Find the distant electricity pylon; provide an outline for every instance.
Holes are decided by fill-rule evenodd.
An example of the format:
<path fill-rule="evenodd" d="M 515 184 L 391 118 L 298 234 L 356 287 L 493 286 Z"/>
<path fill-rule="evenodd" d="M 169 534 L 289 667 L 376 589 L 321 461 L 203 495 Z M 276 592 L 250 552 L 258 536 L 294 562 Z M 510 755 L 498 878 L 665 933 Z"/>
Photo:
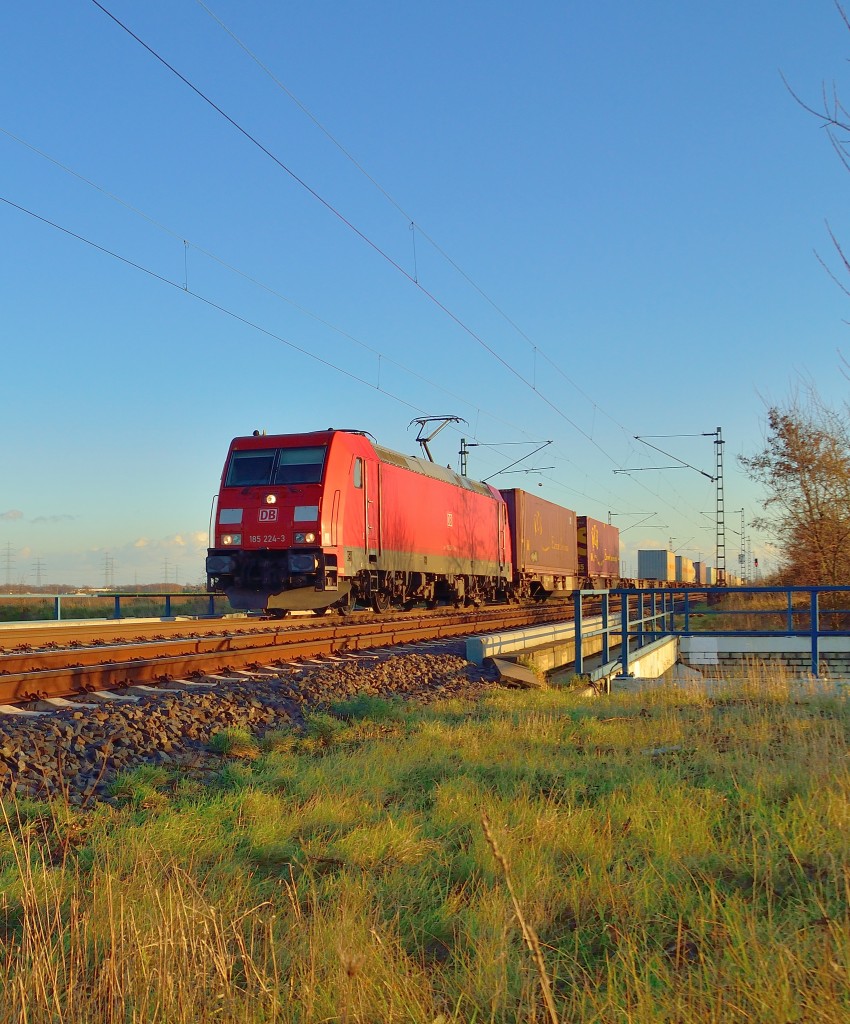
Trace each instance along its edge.
<path fill-rule="evenodd" d="M 7 542 L 3 554 L 3 560 L 5 568 L 5 582 L 7 588 L 11 586 L 13 571 L 15 563 L 14 558 L 15 553 L 12 548 L 10 542 Z"/>
<path fill-rule="evenodd" d="M 115 560 L 107 551 L 104 555 L 103 571 L 104 569 L 104 586 L 107 588 L 114 588 L 114 584 Z"/>
<path fill-rule="evenodd" d="M 40 558 L 33 559 L 33 570 L 36 581 L 36 587 L 40 588 L 42 584 L 42 576 L 44 569 L 44 560 Z"/>

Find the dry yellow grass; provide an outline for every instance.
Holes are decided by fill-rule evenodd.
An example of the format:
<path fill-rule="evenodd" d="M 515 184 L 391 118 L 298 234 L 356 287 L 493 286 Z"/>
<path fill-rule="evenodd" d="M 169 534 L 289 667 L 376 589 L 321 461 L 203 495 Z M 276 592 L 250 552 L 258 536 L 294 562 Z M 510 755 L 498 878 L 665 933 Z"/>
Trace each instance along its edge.
<path fill-rule="evenodd" d="M 311 737 L 272 747 L 203 789 L 150 772 L 136 780 L 161 797 L 148 810 L 130 785 L 124 808 L 9 807 L 0 842 L 0 1021 L 52 1022 L 258 1022 L 390 1022 L 571 1021 L 701 1024 L 711 1021 L 846 1023 L 850 1016 L 850 742 L 846 701 L 819 691 L 795 694 L 784 681 L 755 676 L 733 688 L 671 690 L 593 701 L 561 691 L 495 693 L 479 705 L 453 701 L 384 726 L 380 741 L 368 722 L 353 721 L 318 747 Z"/>

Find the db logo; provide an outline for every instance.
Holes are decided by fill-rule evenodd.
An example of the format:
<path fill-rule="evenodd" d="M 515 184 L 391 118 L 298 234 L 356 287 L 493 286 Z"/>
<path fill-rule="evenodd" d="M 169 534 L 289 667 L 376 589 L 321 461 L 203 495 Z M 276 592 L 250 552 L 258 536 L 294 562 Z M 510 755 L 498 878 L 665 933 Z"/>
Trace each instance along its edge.
<path fill-rule="evenodd" d="M 278 510 L 274 508 L 260 508 L 258 518 L 260 522 L 269 522 L 276 521 L 278 517 Z"/>

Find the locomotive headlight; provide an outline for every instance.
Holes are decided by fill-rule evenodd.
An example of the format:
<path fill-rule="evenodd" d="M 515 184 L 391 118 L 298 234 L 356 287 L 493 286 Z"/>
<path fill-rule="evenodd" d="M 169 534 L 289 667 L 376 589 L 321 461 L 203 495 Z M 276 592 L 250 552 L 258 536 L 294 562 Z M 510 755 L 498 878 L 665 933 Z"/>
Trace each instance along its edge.
<path fill-rule="evenodd" d="M 233 534 L 226 534 L 222 535 L 221 541 L 224 546 L 241 545 L 242 541 L 242 537 L 241 533 L 235 533 Z"/>
<path fill-rule="evenodd" d="M 289 568 L 291 573 L 310 573 L 315 572 L 318 567 L 317 559 L 314 554 L 289 552 Z"/>
<path fill-rule="evenodd" d="M 311 544 L 315 542 L 317 536 L 312 532 L 296 532 L 294 536 L 295 543 L 304 543 Z"/>
<path fill-rule="evenodd" d="M 270 505 L 276 504 L 276 495 L 272 494 L 268 494 L 265 498 L 265 502 Z"/>
<path fill-rule="evenodd" d="M 235 560 L 232 556 L 218 555 L 208 556 L 206 560 L 206 570 L 209 575 L 217 575 L 228 574 L 234 572 L 235 566 Z"/>

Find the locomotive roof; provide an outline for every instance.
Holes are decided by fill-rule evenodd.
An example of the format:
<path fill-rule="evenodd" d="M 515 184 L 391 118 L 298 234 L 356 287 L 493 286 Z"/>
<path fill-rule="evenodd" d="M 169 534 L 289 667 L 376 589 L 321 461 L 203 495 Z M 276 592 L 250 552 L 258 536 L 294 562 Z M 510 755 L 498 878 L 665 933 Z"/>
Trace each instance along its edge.
<path fill-rule="evenodd" d="M 373 443 L 373 447 L 380 460 L 423 475 L 490 496 L 493 494 L 490 488 L 485 484 L 460 475 L 449 468 L 419 457 L 405 455 Z"/>
<path fill-rule="evenodd" d="M 378 444 L 367 431 L 352 429 L 340 429 L 328 428 L 327 430 L 313 431 L 296 434 L 267 434 L 257 432 L 253 435 L 233 439 L 232 448 L 261 448 L 278 444 L 284 440 L 290 442 L 297 439 L 300 443 L 328 443 L 334 434 L 344 434 L 362 437 L 372 447 L 380 461 L 487 496 L 494 496 L 494 491 L 486 484 L 460 475 L 451 469 L 416 456 L 408 456 Z"/>

